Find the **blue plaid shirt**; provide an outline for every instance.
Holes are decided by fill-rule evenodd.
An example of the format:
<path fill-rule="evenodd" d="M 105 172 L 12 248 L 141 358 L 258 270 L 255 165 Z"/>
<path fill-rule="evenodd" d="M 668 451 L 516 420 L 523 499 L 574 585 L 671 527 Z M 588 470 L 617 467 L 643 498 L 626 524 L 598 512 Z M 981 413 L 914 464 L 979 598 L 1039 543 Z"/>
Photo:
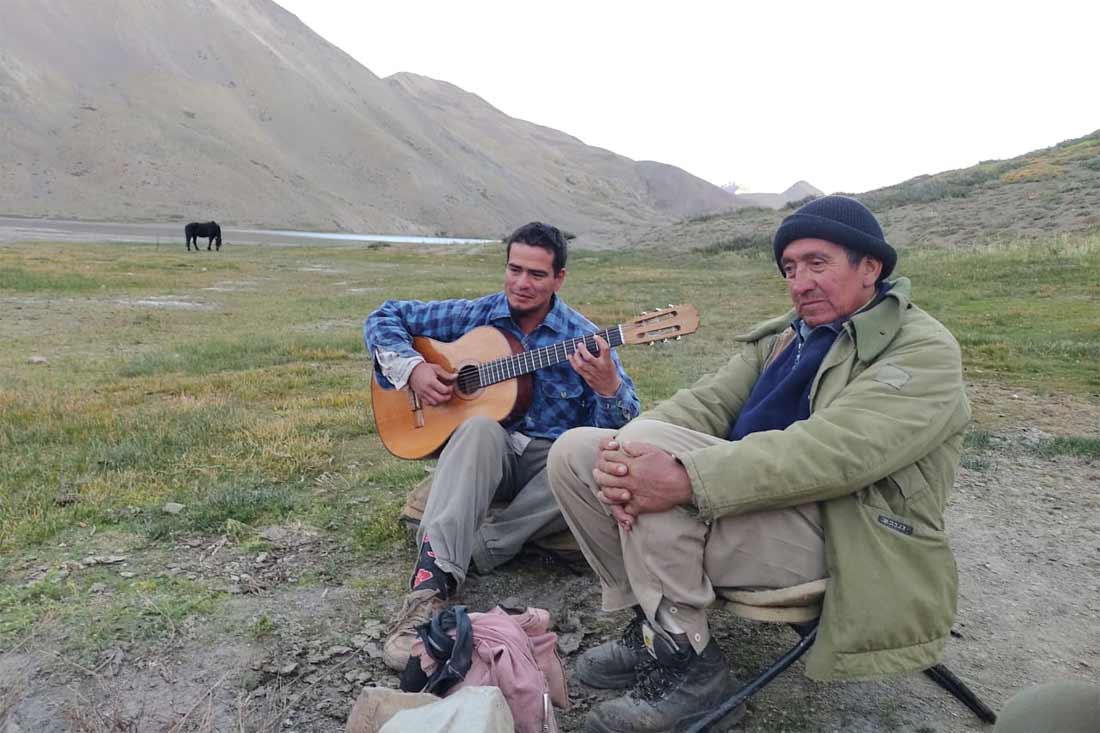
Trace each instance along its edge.
<path fill-rule="evenodd" d="M 588 336 L 601 330 L 556 295 L 552 296 L 552 306 L 542 323 L 530 334 L 524 334 L 512 318 L 505 293 L 499 292 L 475 300 L 457 299 L 428 302 L 414 300 L 385 302 L 367 318 L 364 327 L 364 342 L 372 356 L 379 351 L 390 351 L 409 358 L 418 354 L 411 346 L 411 336 L 423 336 L 445 342 L 454 341 L 475 327 L 492 325 L 514 336 L 526 351 L 549 346 L 564 340 Z M 632 381 L 624 370 L 618 356 L 613 351 L 612 356 L 622 382 L 615 395 L 608 397 L 599 396 L 566 361 L 533 372 L 533 392 L 531 404 L 524 416 L 506 427 L 532 437 L 554 439 L 570 428 L 582 426 L 618 428 L 639 414 L 640 406 Z M 381 385 L 390 385 L 375 362 L 375 371 Z"/>

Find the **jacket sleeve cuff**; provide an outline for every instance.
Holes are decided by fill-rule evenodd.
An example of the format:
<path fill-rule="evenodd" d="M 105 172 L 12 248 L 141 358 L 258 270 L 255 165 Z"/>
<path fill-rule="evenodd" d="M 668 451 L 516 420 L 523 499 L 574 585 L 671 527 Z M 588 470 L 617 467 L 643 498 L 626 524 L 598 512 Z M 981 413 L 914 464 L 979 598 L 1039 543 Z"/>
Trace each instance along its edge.
<path fill-rule="evenodd" d="M 713 508 L 697 466 L 689 451 L 674 454 L 677 459 L 684 467 L 687 472 L 691 482 L 693 497 L 693 505 L 701 519 L 708 519 L 713 518 Z"/>

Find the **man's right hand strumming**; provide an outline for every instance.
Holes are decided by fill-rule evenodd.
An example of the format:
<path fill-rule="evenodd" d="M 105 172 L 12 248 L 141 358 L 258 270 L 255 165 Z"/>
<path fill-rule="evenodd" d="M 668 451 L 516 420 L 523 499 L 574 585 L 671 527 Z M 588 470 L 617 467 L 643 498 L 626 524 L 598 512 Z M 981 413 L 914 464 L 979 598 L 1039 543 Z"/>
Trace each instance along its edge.
<path fill-rule="evenodd" d="M 441 404 L 452 398 L 454 390 L 453 383 L 457 375 L 438 365 L 428 362 L 422 362 L 414 368 L 408 379 L 408 385 L 421 400 L 429 405 L 436 405 Z"/>

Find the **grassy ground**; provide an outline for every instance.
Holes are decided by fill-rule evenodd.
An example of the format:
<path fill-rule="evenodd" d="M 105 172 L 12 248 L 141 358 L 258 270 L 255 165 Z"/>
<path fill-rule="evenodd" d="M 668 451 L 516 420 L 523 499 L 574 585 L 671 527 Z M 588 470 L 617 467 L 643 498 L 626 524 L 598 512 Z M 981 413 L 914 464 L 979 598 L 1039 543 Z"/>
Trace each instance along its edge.
<path fill-rule="evenodd" d="M 364 566 L 400 545 L 403 536 L 394 523 L 405 490 L 423 474 L 423 464 L 393 460 L 375 438 L 368 400 L 368 364 L 359 335 L 363 317 L 384 298 L 473 297 L 500 287 L 503 253 L 499 247 L 415 251 L 374 247 L 229 247 L 218 254 L 105 242 L 99 245 L 26 244 L 0 247 L 0 299 L 5 311 L 0 365 L 0 653 L 16 650 L 40 622 L 60 619 L 70 630 L 61 647 L 87 660 L 119 640 L 171 634 L 194 619 L 216 619 L 233 592 L 167 573 L 135 578 L 111 571 L 113 557 L 171 553 L 172 541 L 185 536 L 224 536 L 258 554 L 272 543 L 259 529 L 272 524 L 317 528 L 342 556 Z M 1040 400 L 1053 396 L 1096 407 L 1100 396 L 1100 238 L 1092 236 L 963 251 L 919 250 L 903 252 L 899 273 L 913 278 L 916 301 L 944 322 L 960 338 L 970 380 Z M 563 295 L 597 322 L 611 325 L 656 305 L 693 302 L 702 314 L 701 332 L 675 344 L 626 348 L 620 353 L 648 406 L 722 361 L 734 334 L 753 322 L 787 308 L 785 290 L 767 253 L 753 250 L 702 254 L 575 253 Z M 1100 429 L 1094 410 L 1033 447 L 1037 455 L 1100 456 Z M 979 404 L 969 448 L 980 452 L 1005 414 L 1002 407 Z M 369 598 L 399 590 L 397 577 L 358 581 L 368 592 L 363 615 L 379 612 Z M 315 570 L 293 579 L 305 588 L 326 581 Z M 246 632 L 263 634 L 262 617 Z"/>

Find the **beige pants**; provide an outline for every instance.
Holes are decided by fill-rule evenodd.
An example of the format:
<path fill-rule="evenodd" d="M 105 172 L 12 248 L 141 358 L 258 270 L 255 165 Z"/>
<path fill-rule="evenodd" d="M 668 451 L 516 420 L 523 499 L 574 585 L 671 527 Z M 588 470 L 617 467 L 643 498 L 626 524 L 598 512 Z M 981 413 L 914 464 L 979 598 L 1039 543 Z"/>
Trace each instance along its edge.
<path fill-rule="evenodd" d="M 705 609 L 715 600 L 714 588 L 783 588 L 825 577 L 824 538 L 816 502 L 780 510 L 725 516 L 707 522 L 683 508 L 638 516 L 631 531 L 621 531 L 604 504 L 599 501 L 593 475 L 600 439 L 616 434 L 619 440 L 648 442 L 675 454 L 726 442 L 720 438 L 653 420 L 635 420 L 618 431 L 593 428 L 570 429 L 552 445 L 547 465 L 552 490 L 584 554 L 602 583 L 604 610 L 611 611 L 640 605 L 650 622 L 656 624 L 658 608 L 686 632 L 694 649 L 701 652 L 709 640 Z"/>

